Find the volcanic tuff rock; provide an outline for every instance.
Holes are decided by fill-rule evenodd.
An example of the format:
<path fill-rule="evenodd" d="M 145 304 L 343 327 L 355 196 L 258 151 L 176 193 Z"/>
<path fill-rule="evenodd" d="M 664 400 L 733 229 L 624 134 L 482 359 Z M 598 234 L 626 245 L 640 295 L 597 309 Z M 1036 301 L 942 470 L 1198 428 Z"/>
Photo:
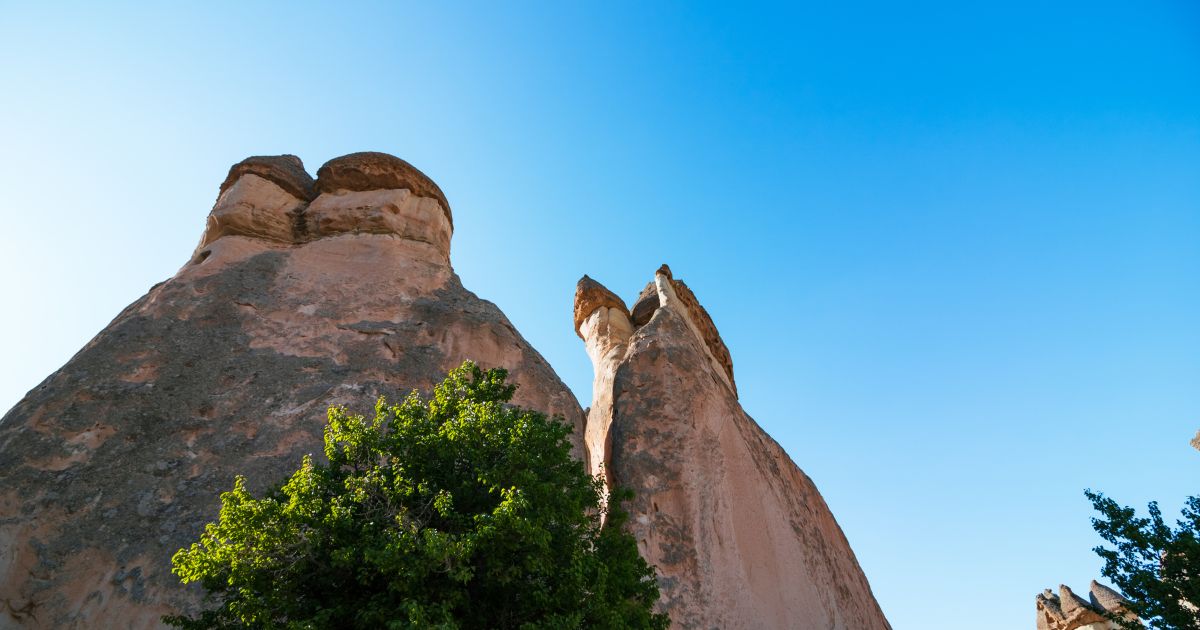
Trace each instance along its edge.
<path fill-rule="evenodd" d="M 315 184 L 295 156 L 254 157 L 234 166 L 222 186 L 198 249 L 175 275 L 129 306 L 62 368 L 34 389 L 0 420 L 0 627 L 157 627 L 162 613 L 195 610 L 200 592 L 182 588 L 170 573 L 170 554 L 197 538 L 203 524 L 217 517 L 218 494 L 231 488 L 235 474 L 245 474 L 256 490 L 294 470 L 303 454 L 320 451 L 325 409 L 334 403 L 369 412 L 375 397 L 428 388 L 465 359 L 507 368 L 518 387 L 514 403 L 561 415 L 576 427 L 576 454 L 582 458 L 583 413 L 573 395 L 495 306 L 465 289 L 449 264 L 451 226 L 449 204 L 433 182 L 404 161 L 382 154 L 353 154 L 325 164 Z"/>
<path fill-rule="evenodd" d="M 593 470 L 603 470 L 609 484 L 634 489 L 629 525 L 647 562 L 657 566 L 665 610 L 676 628 L 775 628 L 877 630 L 890 628 L 844 536 L 813 483 L 743 410 L 738 402 L 729 355 L 712 321 L 689 289 L 663 266 L 629 312 L 617 296 L 586 276 L 578 285 L 575 304 L 575 325 L 594 364 L 593 398 L 585 433 Z"/>
<path fill-rule="evenodd" d="M 587 422 L 573 395 L 495 306 L 464 289 L 450 264 L 451 218 L 449 203 L 435 183 L 405 161 L 382 153 L 357 153 L 327 162 L 314 182 L 296 156 L 251 157 L 229 169 L 197 249 L 181 270 L 128 307 L 64 366 L 37 386 L 0 421 L 0 627 L 156 627 L 161 613 L 196 611 L 200 589 L 181 587 L 169 571 L 172 552 L 196 539 L 203 524 L 217 517 L 218 497 L 242 473 L 256 491 L 294 470 L 303 454 L 320 451 L 324 410 L 335 403 L 366 411 L 377 396 L 427 389 L 465 359 L 507 368 L 518 389 L 513 403 L 562 416 L 575 427 L 574 453 L 611 482 L 635 489 L 630 526 L 649 562 L 657 565 L 666 609 L 677 628 L 802 628 L 878 630 L 889 628 L 846 541 L 814 485 L 739 406 L 729 351 L 696 296 L 663 265 L 630 310 L 618 296 L 586 276 L 577 287 L 574 323 L 595 366 L 594 399 Z"/>
<path fill-rule="evenodd" d="M 1075 594 L 1068 586 L 1060 585 L 1058 596 L 1049 589 L 1036 596 L 1037 630 L 1108 630 L 1120 627 L 1105 617 L 1106 613 L 1124 615 L 1130 619 L 1136 618 L 1124 608 L 1126 600 L 1114 590 L 1093 580 L 1090 586 L 1089 601 Z"/>

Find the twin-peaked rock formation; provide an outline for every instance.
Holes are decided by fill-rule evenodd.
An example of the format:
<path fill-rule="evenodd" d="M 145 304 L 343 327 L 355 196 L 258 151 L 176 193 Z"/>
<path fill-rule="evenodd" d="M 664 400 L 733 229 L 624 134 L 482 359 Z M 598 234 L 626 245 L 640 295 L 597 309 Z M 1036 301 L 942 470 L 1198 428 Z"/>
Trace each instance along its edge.
<path fill-rule="evenodd" d="M 729 354 L 710 318 L 688 287 L 663 266 L 629 311 L 617 296 L 586 276 L 578 284 L 575 302 L 575 325 L 595 366 L 593 402 L 587 421 L 586 441 L 593 470 L 604 472 L 610 485 L 631 488 L 637 494 L 629 505 L 630 527 L 646 560 L 658 568 L 664 608 L 677 628 L 804 628 L 889 629 L 847 541 L 813 483 L 739 406 Z"/>
<path fill-rule="evenodd" d="M 630 312 L 611 292 L 585 280 L 576 301 L 576 324 L 596 365 L 596 396 L 589 419 L 555 373 L 494 305 L 465 290 L 450 265 L 451 213 L 444 195 L 433 182 L 402 159 L 364 152 L 332 160 L 312 179 L 294 156 L 250 158 L 234 166 L 224 182 L 198 248 L 174 277 L 152 288 L 0 420 L 0 627 L 149 628 L 166 612 L 195 611 L 200 592 L 182 587 L 170 573 L 170 554 L 196 539 L 204 523 L 215 518 L 219 495 L 242 473 L 257 490 L 293 471 L 303 453 L 320 452 L 324 410 L 334 403 L 362 409 L 378 397 L 428 388 L 465 359 L 507 368 L 518 388 L 514 403 L 561 416 L 575 427 L 576 454 L 616 483 L 635 489 L 631 525 L 649 561 L 659 566 L 666 608 L 678 628 L 763 628 L 880 629 L 888 627 L 845 540 L 815 487 L 738 406 L 729 353 L 692 293 L 664 268 Z"/>
<path fill-rule="evenodd" d="M 494 305 L 465 290 L 449 264 L 450 208 L 434 183 L 402 160 L 382 154 L 354 154 L 327 163 L 315 183 L 295 157 L 252 158 L 233 167 L 221 190 L 198 250 L 174 276 L 131 305 L 62 368 L 28 394 L 0 423 L 0 628 L 19 624 L 48 628 L 157 627 L 162 613 L 194 609 L 199 592 L 183 588 L 169 571 L 171 553 L 196 539 L 203 524 L 217 517 L 218 497 L 242 473 L 259 489 L 295 469 L 303 453 L 320 452 L 325 411 L 332 403 L 367 411 L 378 394 L 402 395 L 413 389 L 427 390 L 465 359 L 508 368 L 519 388 L 514 402 L 564 416 L 582 434 L 583 410 L 554 372 Z"/>
<path fill-rule="evenodd" d="M 1089 600 L 1084 600 L 1065 585 L 1060 585 L 1058 596 L 1049 589 L 1036 596 L 1037 630 L 1107 630 L 1120 628 L 1117 624 L 1107 619 L 1106 614 L 1122 615 L 1129 619 L 1135 618 L 1125 607 L 1126 600 L 1119 594 L 1111 589 L 1093 580 L 1090 586 Z"/>

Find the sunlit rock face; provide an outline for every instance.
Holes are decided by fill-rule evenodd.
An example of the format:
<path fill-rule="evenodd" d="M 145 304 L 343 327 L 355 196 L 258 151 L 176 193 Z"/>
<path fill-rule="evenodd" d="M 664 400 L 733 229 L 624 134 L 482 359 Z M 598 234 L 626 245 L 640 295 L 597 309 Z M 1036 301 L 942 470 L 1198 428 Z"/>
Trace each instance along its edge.
<path fill-rule="evenodd" d="M 1060 585 L 1057 596 L 1049 589 L 1036 596 L 1036 630 L 1113 630 L 1121 627 L 1106 617 L 1110 614 L 1120 615 L 1129 620 L 1137 620 L 1135 616 L 1126 609 L 1126 601 L 1119 593 L 1093 580 L 1090 585 L 1089 599 L 1084 599 L 1064 585 Z"/>
<path fill-rule="evenodd" d="M 322 167 L 315 182 L 295 156 L 253 157 L 230 169 L 196 251 L 175 275 L 129 306 L 62 368 L 47 378 L 0 421 L 0 627 L 69 628 L 158 628 L 161 614 L 195 611 L 201 593 L 181 586 L 170 573 L 171 553 L 197 539 L 204 523 L 217 517 L 218 497 L 240 473 L 258 490 L 296 468 L 303 453 L 319 453 L 326 408 L 337 403 L 368 413 L 377 397 L 427 389 L 463 360 L 507 368 L 518 387 L 514 403 L 562 416 L 575 427 L 576 455 L 583 458 L 583 410 L 543 358 L 521 337 L 497 307 L 465 289 L 449 263 L 452 215 L 438 186 L 403 160 L 377 152 L 337 158 Z"/>
<path fill-rule="evenodd" d="M 657 567 L 663 598 L 661 608 L 670 615 L 674 628 L 776 628 L 869 630 L 890 628 L 843 534 L 813 483 L 743 410 L 738 401 L 729 354 L 712 321 L 690 290 L 663 266 L 629 312 L 615 295 L 586 276 L 579 284 L 575 303 L 575 324 L 595 367 L 593 399 L 586 434 L 593 470 L 603 470 L 610 485 L 629 487 L 637 494 L 626 506 L 631 515 L 629 526 L 646 560 Z"/>

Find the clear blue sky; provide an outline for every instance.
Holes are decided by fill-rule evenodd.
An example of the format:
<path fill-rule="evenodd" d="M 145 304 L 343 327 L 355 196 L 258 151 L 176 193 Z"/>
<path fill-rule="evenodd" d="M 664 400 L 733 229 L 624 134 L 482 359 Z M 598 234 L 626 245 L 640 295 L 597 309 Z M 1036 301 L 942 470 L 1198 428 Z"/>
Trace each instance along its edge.
<path fill-rule="evenodd" d="M 1156 498 L 1173 514 L 1200 477 L 1200 454 L 1186 446 L 1200 421 L 1200 4 L 1163 2 L 837 3 L 774 6 L 737 3 L 478 3 L 445 8 L 341 3 L 335 8 L 299 3 L 0 3 L 0 292 L 0 406 L 7 408 L 66 360 L 125 306 L 186 262 L 229 165 L 251 154 L 296 153 L 314 173 L 325 159 L 364 149 L 401 155 L 441 183 L 456 213 L 453 261 L 468 288 L 498 304 L 588 405 L 592 371 L 570 324 L 573 283 L 586 272 L 631 300 L 663 261 L 696 290 L 730 346 L 744 406 L 816 481 L 848 536 L 886 613 L 898 630 L 1032 629 L 1035 593 L 1063 581 L 1081 590 L 1099 571 L 1085 486 L 1137 505 Z"/>

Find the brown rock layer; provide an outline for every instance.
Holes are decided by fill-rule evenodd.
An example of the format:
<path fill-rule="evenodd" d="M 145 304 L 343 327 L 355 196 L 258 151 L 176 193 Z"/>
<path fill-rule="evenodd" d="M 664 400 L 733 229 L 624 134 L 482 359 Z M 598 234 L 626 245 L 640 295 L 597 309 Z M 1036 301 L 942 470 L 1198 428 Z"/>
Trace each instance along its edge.
<path fill-rule="evenodd" d="M 245 174 L 253 174 L 273 183 L 295 197 L 308 202 L 316 196 L 314 180 L 306 171 L 300 158 L 294 155 L 281 155 L 279 156 L 254 156 L 247 158 L 231 167 L 227 176 L 219 188 L 219 194 L 224 192 Z"/>
<path fill-rule="evenodd" d="M 634 489 L 629 526 L 648 562 L 656 566 L 663 595 L 662 607 L 677 628 L 777 628 L 875 630 L 890 629 L 844 536 L 813 483 L 741 408 L 732 385 L 731 362 L 715 360 L 716 329 L 688 290 L 685 297 L 665 266 L 654 277 L 658 306 L 650 310 L 646 294 L 635 303 L 636 318 L 604 301 L 578 326 L 595 367 L 594 398 L 587 426 L 588 445 L 594 466 L 602 465 L 609 483 Z M 589 302 L 576 300 L 577 315 Z M 576 295 L 601 293 L 593 287 Z M 648 310 L 653 314 L 635 329 Z"/>
<path fill-rule="evenodd" d="M 585 274 L 577 285 L 574 301 L 574 324 L 576 332 L 581 335 L 580 328 L 585 318 L 599 308 L 604 307 L 616 308 L 627 313 L 625 303 L 618 296 Z"/>
<path fill-rule="evenodd" d="M 362 191 L 384 189 L 407 189 L 417 196 L 436 199 L 452 226 L 453 221 L 449 204 L 444 194 L 433 180 L 404 160 L 388 154 L 377 152 L 359 152 L 340 157 L 329 161 L 317 171 L 316 189 L 319 194 L 340 191 Z"/>
<path fill-rule="evenodd" d="M 447 260 L 450 227 L 439 200 L 417 195 L 412 189 L 325 192 L 309 203 L 250 168 L 224 187 L 219 204 L 246 232 L 282 230 L 275 218 L 293 201 L 318 217 L 311 235 L 297 242 L 216 229 L 192 262 L 123 311 L 80 352 L 20 401 L 0 422 L 0 627 L 69 628 L 155 628 L 162 613 L 197 610 L 199 588 L 184 589 L 169 572 L 172 552 L 196 539 L 204 523 L 217 518 L 218 494 L 231 488 L 235 475 L 243 474 L 257 491 L 295 469 L 304 453 L 319 453 L 326 407 L 341 403 L 368 413 L 377 395 L 398 396 L 434 385 L 446 371 L 467 359 L 508 369 L 519 389 L 513 402 L 563 416 L 576 428 L 576 455 L 583 457 L 583 413 L 570 391 L 496 307 L 464 288 Z"/>

